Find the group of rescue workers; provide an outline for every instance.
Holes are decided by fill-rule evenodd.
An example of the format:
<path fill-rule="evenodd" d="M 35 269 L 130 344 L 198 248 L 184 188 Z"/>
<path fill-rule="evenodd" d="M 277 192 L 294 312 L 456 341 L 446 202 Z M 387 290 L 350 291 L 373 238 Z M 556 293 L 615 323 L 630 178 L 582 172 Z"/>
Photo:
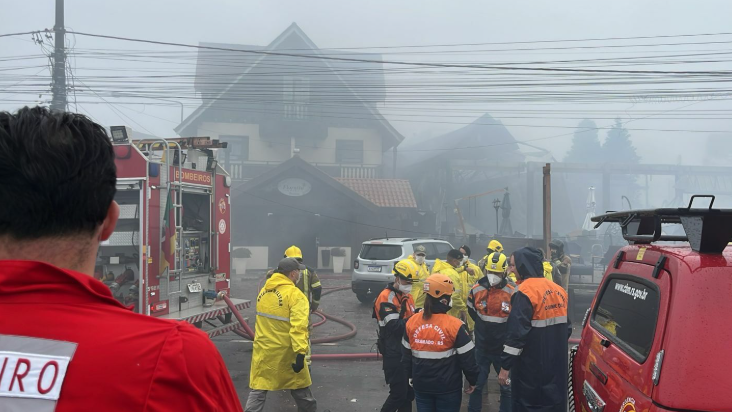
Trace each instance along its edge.
<path fill-rule="evenodd" d="M 507 257 L 500 242 L 493 240 L 488 244 L 486 255 L 476 263 L 470 260 L 471 249 L 465 245 L 449 251 L 445 260 L 436 259 L 430 271 L 426 261 L 426 248 L 415 246 L 414 254 L 393 265 L 394 282 L 387 285 L 374 301 L 373 316 L 378 323 L 377 341 L 389 394 L 382 407 L 381 412 L 410 412 L 414 401 L 419 412 L 448 412 L 460 410 L 463 392 L 470 395 L 468 411 L 481 411 L 483 391 L 492 368 L 497 373 L 500 390 L 500 412 L 536 410 L 563 412 L 566 407 L 566 384 L 567 339 L 572 330 L 567 317 L 567 290 L 562 285 L 568 280 L 571 260 L 564 252 L 563 242 L 555 240 L 550 243 L 550 261 L 541 249 L 523 247 Z M 270 271 L 257 297 L 256 310 L 256 328 L 250 377 L 251 391 L 245 408 L 249 412 L 263 411 L 267 391 L 289 389 L 300 411 L 315 412 L 317 403 L 310 389 L 310 314 L 318 308 L 323 286 L 314 270 L 304 265 L 301 249 L 291 245 L 275 270 Z M 464 390 L 463 375 L 468 384 Z"/>
<path fill-rule="evenodd" d="M 425 248 L 417 245 L 414 255 L 395 264 L 393 271 L 396 280 L 384 289 L 375 301 L 373 315 L 378 323 L 378 347 L 383 356 L 383 371 L 390 390 L 381 412 L 411 411 L 414 400 L 419 412 L 459 412 L 463 390 L 463 374 L 467 382 L 465 393 L 470 395 L 468 407 L 469 412 L 481 411 L 483 389 L 492 368 L 498 375 L 500 390 L 500 412 L 537 410 L 558 412 L 566 410 L 567 342 L 571 329 L 567 316 L 567 289 L 552 281 L 564 282 L 568 278 L 571 261 L 564 253 L 562 241 L 553 241 L 550 245 L 552 262 L 547 261 L 542 250 L 534 248 L 522 248 L 507 257 L 500 242 L 493 240 L 487 245 L 487 253 L 476 265 L 470 259 L 471 248 L 465 246 L 449 251 L 445 261 L 436 259 L 431 271 L 427 268 Z"/>
<path fill-rule="evenodd" d="M 241 411 L 239 399 L 221 355 L 206 334 L 189 324 L 136 314 L 113 298 L 110 289 L 93 277 L 99 243 L 110 238 L 120 215 L 120 206 L 114 201 L 116 178 L 113 147 L 105 129 L 83 115 L 37 107 L 20 109 L 17 113 L 0 112 L 0 261 L 0 313 L 13 315 L 0 317 L 0 402 L 2 410 L 111 411 Z M 482 391 L 491 367 L 497 372 L 501 395 L 500 411 L 566 411 L 567 339 L 571 326 L 567 318 L 567 286 L 571 262 L 559 241 L 551 244 L 551 262 L 545 261 L 543 251 L 526 246 L 506 256 L 499 241 L 490 242 L 487 255 L 476 264 L 470 261 L 470 247 L 450 251 L 444 261 L 437 259 L 429 271 L 423 247 L 393 266 L 394 281 L 379 294 L 372 312 L 379 325 L 378 339 L 389 395 L 381 411 L 408 411 L 416 399 L 417 411 L 459 411 L 463 391 L 470 395 L 469 410 L 480 410 Z M 262 412 L 268 391 L 289 389 L 301 412 L 317 411 L 308 364 L 310 313 L 318 308 L 322 287 L 315 271 L 303 265 L 300 249 L 291 247 L 267 279 L 256 300 L 256 326 L 246 412 Z"/>

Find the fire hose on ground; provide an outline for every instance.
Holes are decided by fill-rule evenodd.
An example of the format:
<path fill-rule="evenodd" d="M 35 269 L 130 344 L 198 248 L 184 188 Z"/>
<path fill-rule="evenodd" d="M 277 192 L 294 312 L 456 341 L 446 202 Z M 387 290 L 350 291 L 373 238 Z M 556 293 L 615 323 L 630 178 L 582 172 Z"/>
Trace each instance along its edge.
<path fill-rule="evenodd" d="M 313 313 L 322 319 L 314 324 L 313 327 L 321 326 L 328 320 L 341 324 L 349 328 L 349 332 L 343 334 L 314 339 L 310 340 L 312 344 L 327 343 L 332 343 L 351 338 L 357 334 L 357 329 L 355 325 L 341 318 L 318 311 Z M 379 353 L 367 352 L 365 353 L 322 354 L 314 354 L 310 357 L 315 360 L 344 360 L 367 359 L 380 359 Z M 225 294 L 221 294 L 221 298 L 225 301 L 236 317 L 243 330 L 236 328 L 233 332 L 242 337 L 249 340 L 253 340 L 254 332 L 245 321 L 230 299 Z M 349 285 L 340 287 L 324 288 L 326 289 L 321 296 L 338 291 L 350 289 Z"/>
<path fill-rule="evenodd" d="M 311 340 L 311 344 L 332 343 L 351 338 L 357 334 L 357 329 L 355 325 L 341 318 L 318 311 L 314 311 L 315 315 L 322 319 L 311 326 L 316 327 L 321 326 L 326 320 L 330 320 L 348 327 L 350 331 L 343 334 L 314 339 Z M 318 354 L 310 355 L 313 360 L 347 360 L 366 359 L 377 360 L 381 358 L 378 352 L 365 352 L 361 353 Z M 254 332 L 245 321 L 242 316 L 228 297 L 223 293 L 219 295 L 227 304 L 241 326 L 242 330 L 234 328 L 233 332 L 242 337 L 249 340 L 254 340 Z M 349 286 L 327 287 L 321 296 L 323 296 L 338 291 L 351 289 Z M 568 344 L 579 344 L 580 339 L 569 339 Z"/>

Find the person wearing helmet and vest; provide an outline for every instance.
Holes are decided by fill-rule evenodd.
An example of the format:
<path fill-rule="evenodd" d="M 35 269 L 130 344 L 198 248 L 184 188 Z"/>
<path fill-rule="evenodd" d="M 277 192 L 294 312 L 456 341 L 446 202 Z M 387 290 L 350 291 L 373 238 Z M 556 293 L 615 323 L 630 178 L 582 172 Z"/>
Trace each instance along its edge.
<path fill-rule="evenodd" d="M 567 371 L 568 353 L 567 349 L 568 329 L 572 330 L 567 317 L 567 296 L 564 289 L 544 277 L 541 251 L 535 248 L 525 247 L 514 252 L 510 259 L 509 270 L 514 270 L 521 282 L 511 300 L 511 308 L 507 324 L 507 333 L 501 362 L 502 368 L 499 374 L 499 384 L 506 385 L 511 371 L 512 412 L 567 412 Z"/>
<path fill-rule="evenodd" d="M 572 261 L 570 257 L 565 254 L 564 244 L 561 240 L 555 239 L 549 243 L 550 251 L 550 255 L 551 263 L 554 269 L 553 273 L 554 277 L 554 281 L 567 291 L 570 277 L 570 272 Z"/>
<path fill-rule="evenodd" d="M 309 369 L 305 362 L 305 357 L 308 352 L 308 324 L 309 310 L 307 298 L 295 285 L 306 267 L 293 258 L 284 258 L 279 263 L 275 272 L 267 281 L 257 296 L 256 305 L 256 319 L 249 385 L 251 389 L 245 408 L 246 412 L 262 412 L 268 391 L 290 390 L 300 412 L 316 412 L 317 403 L 311 392 L 311 379 Z"/>
<path fill-rule="evenodd" d="M 322 286 L 319 278 L 315 270 L 307 266 L 306 269 L 302 271 L 300 281 L 297 282 L 297 286 L 308 298 L 310 305 L 310 311 L 313 312 L 318 309 L 322 292 Z M 303 264 L 303 256 L 300 248 L 294 245 L 285 250 L 284 258 L 294 258 Z"/>
<path fill-rule="evenodd" d="M 457 268 L 461 265 L 464 255 L 458 250 L 453 249 L 448 252 L 446 260 L 436 259 L 432 269 L 432 274 L 440 273 L 448 276 L 453 283 L 454 291 L 451 298 L 452 306 L 448 314 L 457 318 L 466 323 L 468 318 L 466 302 L 468 291 L 469 293 L 466 277 L 457 272 Z"/>
<path fill-rule="evenodd" d="M 450 302 L 455 290 L 452 280 L 446 274 L 438 273 L 428 277 L 424 284 L 424 291 L 426 295 L 424 309 L 410 318 L 407 322 L 403 338 L 402 361 L 414 388 L 417 412 L 456 412 L 460 411 L 464 376 L 469 385 L 464 393 L 471 394 L 475 388 L 479 373 L 475 360 L 474 345 L 464 323 L 446 313 L 450 310 Z"/>
<path fill-rule="evenodd" d="M 479 260 L 478 265 L 482 270 L 485 270 L 485 267 L 488 256 L 495 252 L 503 253 L 503 246 L 499 241 L 494 239 L 489 242 L 486 248 L 486 254 L 483 258 Z"/>
<path fill-rule="evenodd" d="M 495 252 L 504 253 L 504 249 L 501 243 L 495 239 L 491 240 L 487 246 L 487 252 L 485 256 L 479 261 L 478 265 L 485 273 L 486 269 L 486 263 L 490 255 Z M 508 275 L 508 279 L 516 284 L 517 280 L 514 274 L 509 272 Z"/>
<path fill-rule="evenodd" d="M 508 260 L 506 256 L 498 251 L 488 256 L 486 268 L 488 274 L 479 280 L 470 292 L 467 303 L 469 315 L 475 322 L 476 361 L 480 369 L 480 373 L 475 390 L 470 396 L 468 412 L 480 412 L 482 407 L 482 393 L 492 367 L 498 375 L 501 365 L 501 358 L 506 337 L 507 321 L 511 308 L 511 298 L 517 285 L 507 279 L 506 272 L 508 265 Z M 509 385 L 500 385 L 500 403 L 499 412 L 511 412 L 511 391 Z"/>
<path fill-rule="evenodd" d="M 411 295 L 412 295 L 414 301 L 415 307 L 419 308 L 423 307 L 424 303 L 423 283 L 430 273 L 425 261 L 426 259 L 426 247 L 419 245 L 414 248 L 414 253 L 407 258 L 419 267 L 417 278 L 413 284 Z"/>
<path fill-rule="evenodd" d="M 401 341 L 407 320 L 415 313 L 415 305 L 411 295 L 413 282 L 417 279 L 419 268 L 413 260 L 405 259 L 396 263 L 392 271 L 395 276 L 395 281 L 384 288 L 375 301 L 372 317 L 378 321 L 378 347 L 383 357 L 383 367 L 385 379 L 390 388 L 389 395 L 381 408 L 381 412 L 407 412 L 412 410 L 412 402 L 414 398 L 414 393 L 407 376 L 401 364 Z"/>

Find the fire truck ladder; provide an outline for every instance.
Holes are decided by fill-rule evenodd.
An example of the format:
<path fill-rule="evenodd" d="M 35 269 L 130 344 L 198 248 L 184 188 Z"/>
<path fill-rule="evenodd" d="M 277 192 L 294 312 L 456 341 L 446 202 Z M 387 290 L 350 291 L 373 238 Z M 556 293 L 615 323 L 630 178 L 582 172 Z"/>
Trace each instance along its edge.
<path fill-rule="evenodd" d="M 178 159 L 178 168 L 182 168 L 183 154 L 181 145 L 176 141 L 169 139 L 157 139 L 159 140 L 141 141 L 135 143 L 141 145 L 149 151 L 154 151 L 156 146 L 161 145 L 164 149 L 164 170 L 167 177 L 166 186 L 174 210 L 173 217 L 173 226 L 175 229 L 174 261 L 172 271 L 169 267 L 167 277 L 167 295 L 169 298 L 173 295 L 182 293 L 182 268 L 183 264 L 182 241 L 183 230 L 182 225 L 182 173 L 177 173 L 177 182 L 174 174 L 172 179 L 170 175 L 171 165 L 175 166 L 175 162 L 170 159 Z M 177 289 L 172 291 L 170 279 L 173 275 L 177 280 Z M 162 259 L 166 251 L 161 250 Z"/>

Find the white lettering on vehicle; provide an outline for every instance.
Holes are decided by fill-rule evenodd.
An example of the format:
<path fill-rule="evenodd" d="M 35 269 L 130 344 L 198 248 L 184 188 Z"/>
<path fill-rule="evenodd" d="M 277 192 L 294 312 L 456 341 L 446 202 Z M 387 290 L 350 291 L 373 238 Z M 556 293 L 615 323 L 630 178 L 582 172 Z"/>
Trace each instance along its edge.
<path fill-rule="evenodd" d="M 5 397 L 30 398 L 52 400 L 58 400 L 70 359 L 69 357 L 5 351 L 0 351 L 0 398 Z"/>
<path fill-rule="evenodd" d="M 629 284 L 625 284 L 615 283 L 615 290 L 625 294 L 633 297 L 634 300 L 638 299 L 645 300 L 649 292 L 645 289 L 637 289 L 633 287 L 629 286 Z"/>

